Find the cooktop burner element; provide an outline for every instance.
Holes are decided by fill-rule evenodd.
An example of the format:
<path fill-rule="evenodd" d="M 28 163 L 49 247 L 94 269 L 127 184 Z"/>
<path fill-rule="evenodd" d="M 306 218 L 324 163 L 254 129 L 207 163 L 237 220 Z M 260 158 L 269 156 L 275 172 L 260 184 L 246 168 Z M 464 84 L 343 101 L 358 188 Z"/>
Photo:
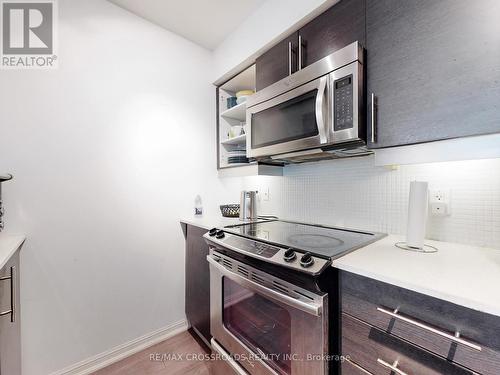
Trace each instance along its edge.
<path fill-rule="evenodd" d="M 316 248 L 332 248 L 340 246 L 344 243 L 342 240 L 332 237 L 323 235 L 315 234 L 296 234 L 288 237 L 289 242 L 293 244 L 299 248 L 303 247 Z"/>
<path fill-rule="evenodd" d="M 350 251 L 357 249 L 381 238 L 383 235 L 376 233 L 372 233 L 347 229 L 284 221 L 276 220 L 263 222 L 241 224 L 224 228 L 224 231 L 245 237 L 273 244 L 278 246 L 296 249 L 326 258 L 333 259 L 341 256 Z"/>

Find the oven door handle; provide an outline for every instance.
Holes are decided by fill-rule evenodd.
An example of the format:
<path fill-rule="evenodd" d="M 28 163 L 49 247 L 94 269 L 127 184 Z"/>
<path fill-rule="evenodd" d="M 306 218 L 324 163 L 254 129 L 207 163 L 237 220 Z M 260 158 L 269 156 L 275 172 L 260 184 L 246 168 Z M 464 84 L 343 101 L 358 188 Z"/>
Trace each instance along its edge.
<path fill-rule="evenodd" d="M 290 306 L 299 310 L 318 317 L 322 315 L 322 306 L 318 304 L 305 302 L 298 300 L 245 278 L 225 268 L 209 255 L 208 254 L 207 260 L 212 266 L 216 268 L 218 272 L 245 287 L 261 294 L 269 298 L 271 298 L 284 304 Z"/>
<path fill-rule="evenodd" d="M 327 130 L 325 124 L 325 114 L 324 110 L 325 102 L 327 87 L 327 76 L 325 76 L 320 78 L 318 87 L 318 91 L 316 99 L 315 108 L 316 121 L 321 144 L 325 144 L 328 142 L 327 137 Z"/>

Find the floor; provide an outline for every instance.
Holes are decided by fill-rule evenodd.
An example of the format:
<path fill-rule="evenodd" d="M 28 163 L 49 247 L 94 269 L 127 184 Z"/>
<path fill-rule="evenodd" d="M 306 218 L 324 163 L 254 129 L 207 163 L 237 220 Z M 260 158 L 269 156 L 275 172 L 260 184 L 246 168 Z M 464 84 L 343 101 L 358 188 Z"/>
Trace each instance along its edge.
<path fill-rule="evenodd" d="M 210 353 L 206 347 L 201 343 L 194 333 L 188 331 L 182 333 L 133 355 L 96 372 L 92 375 L 147 375 L 151 374 L 158 375 L 208 375 L 210 363 L 202 358 L 196 358 Z"/>

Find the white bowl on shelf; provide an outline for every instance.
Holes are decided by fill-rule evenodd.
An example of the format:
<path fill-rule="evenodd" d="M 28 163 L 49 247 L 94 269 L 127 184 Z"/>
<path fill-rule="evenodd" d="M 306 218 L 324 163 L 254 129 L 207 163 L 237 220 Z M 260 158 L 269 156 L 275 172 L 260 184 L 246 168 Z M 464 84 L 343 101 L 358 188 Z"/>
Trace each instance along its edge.
<path fill-rule="evenodd" d="M 243 103 L 247 101 L 246 100 L 251 96 L 249 95 L 244 95 L 246 96 L 242 96 L 238 97 L 236 101 L 238 105 Z"/>

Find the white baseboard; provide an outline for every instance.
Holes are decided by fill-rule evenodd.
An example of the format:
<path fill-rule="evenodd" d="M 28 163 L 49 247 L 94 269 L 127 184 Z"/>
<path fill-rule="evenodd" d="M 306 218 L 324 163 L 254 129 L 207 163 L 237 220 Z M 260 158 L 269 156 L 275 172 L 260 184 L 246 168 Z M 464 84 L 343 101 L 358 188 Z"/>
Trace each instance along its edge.
<path fill-rule="evenodd" d="M 109 350 L 55 372 L 50 375 L 87 375 L 91 373 L 123 359 L 180 333 L 188 329 L 188 324 L 186 320 L 182 320 L 165 327 L 161 328 L 157 330 L 115 347 Z"/>

